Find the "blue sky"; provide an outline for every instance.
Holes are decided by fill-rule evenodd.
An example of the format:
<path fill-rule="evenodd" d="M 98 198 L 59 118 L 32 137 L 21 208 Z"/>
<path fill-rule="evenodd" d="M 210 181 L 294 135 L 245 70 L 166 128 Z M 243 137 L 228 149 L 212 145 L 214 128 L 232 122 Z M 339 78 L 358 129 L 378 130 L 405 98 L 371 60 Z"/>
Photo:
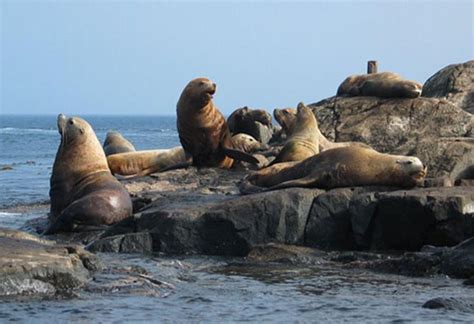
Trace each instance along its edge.
<path fill-rule="evenodd" d="M 1 113 L 6 114 L 76 114 L 173 115 L 180 93 L 190 79 L 206 75 L 218 84 L 214 102 L 226 114 L 245 105 L 270 111 L 277 107 L 292 107 L 300 101 L 312 103 L 335 94 L 337 87 L 347 75 L 365 73 L 367 59 L 379 60 L 379 69 L 397 72 L 407 78 L 422 82 L 445 65 L 474 59 L 473 23 L 473 1 L 399 1 L 237 2 L 89 1 L 43 1 L 1 0 Z"/>

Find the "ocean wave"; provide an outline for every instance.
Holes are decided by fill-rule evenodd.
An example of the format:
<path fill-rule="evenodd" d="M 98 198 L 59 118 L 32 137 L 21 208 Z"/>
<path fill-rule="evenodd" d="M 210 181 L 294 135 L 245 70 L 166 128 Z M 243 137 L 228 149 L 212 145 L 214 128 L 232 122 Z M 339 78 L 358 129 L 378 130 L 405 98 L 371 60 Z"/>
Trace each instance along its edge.
<path fill-rule="evenodd" d="M 0 128 L 0 134 L 11 134 L 15 135 L 30 134 L 58 134 L 58 131 L 54 129 L 49 129 L 29 128 L 22 128 L 6 127 L 4 128 Z"/>

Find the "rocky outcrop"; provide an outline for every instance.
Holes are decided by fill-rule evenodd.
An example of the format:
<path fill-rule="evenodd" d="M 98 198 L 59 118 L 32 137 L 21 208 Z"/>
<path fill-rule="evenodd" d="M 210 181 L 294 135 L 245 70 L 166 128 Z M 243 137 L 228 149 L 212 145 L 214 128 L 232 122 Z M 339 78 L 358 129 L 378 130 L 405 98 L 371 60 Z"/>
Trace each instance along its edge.
<path fill-rule="evenodd" d="M 317 117 L 320 129 L 325 136 L 337 142 L 352 141 L 364 142 L 379 151 L 387 153 L 418 156 L 428 167 L 428 177 L 435 177 L 447 176 L 454 180 L 458 173 L 474 163 L 474 116 L 464 111 L 446 100 L 429 98 L 403 99 L 383 99 L 375 97 L 332 97 L 310 105 Z"/>
<path fill-rule="evenodd" d="M 83 286 L 91 278 L 91 274 L 101 268 L 100 260 L 94 255 L 86 251 L 82 247 L 74 245 L 59 245 L 51 241 L 43 240 L 24 232 L 6 229 L 0 229 L 0 296 L 41 294 L 52 295 Z"/>
<path fill-rule="evenodd" d="M 427 80 L 423 86 L 422 96 L 436 98 L 444 98 L 460 108 L 470 113 L 474 113 L 474 60 L 473 60 L 459 64 L 454 64 L 447 66 L 436 73 Z"/>

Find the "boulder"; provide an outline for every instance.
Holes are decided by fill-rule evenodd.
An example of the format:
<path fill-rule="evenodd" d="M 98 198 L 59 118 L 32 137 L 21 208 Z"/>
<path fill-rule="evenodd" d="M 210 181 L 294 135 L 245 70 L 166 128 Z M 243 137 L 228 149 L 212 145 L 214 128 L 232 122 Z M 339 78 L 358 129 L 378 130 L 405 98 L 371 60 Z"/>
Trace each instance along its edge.
<path fill-rule="evenodd" d="M 405 155 L 417 155 L 428 167 L 428 177 L 448 176 L 453 179 L 460 172 L 471 164 L 474 159 L 474 116 L 443 99 L 426 98 L 404 99 L 383 99 L 375 97 L 332 97 L 310 105 L 318 120 L 320 129 L 325 136 L 336 142 L 357 141 L 365 143 L 382 152 Z"/>
<path fill-rule="evenodd" d="M 442 272 L 451 276 L 463 278 L 468 278 L 474 276 L 474 237 L 462 242 L 447 253 L 444 254 L 442 259 L 441 268 Z"/>
<path fill-rule="evenodd" d="M 435 298 L 430 300 L 423 304 L 422 308 L 435 309 L 440 309 L 453 310 L 472 313 L 474 312 L 474 298 L 464 298 L 444 297 Z"/>
<path fill-rule="evenodd" d="M 451 102 L 455 105 L 464 110 L 471 113 L 474 113 L 474 60 L 473 60 L 459 64 L 454 64 L 447 66 L 436 73 L 427 80 L 423 86 L 422 97 L 443 98 Z"/>
<path fill-rule="evenodd" d="M 94 255 L 86 251 L 82 247 L 74 245 L 61 245 L 53 242 L 40 239 L 30 234 L 18 231 L 6 229 L 0 229 L 0 296 L 41 294 L 52 295 L 83 286 L 91 279 L 91 274 L 101 268 L 100 260 Z"/>

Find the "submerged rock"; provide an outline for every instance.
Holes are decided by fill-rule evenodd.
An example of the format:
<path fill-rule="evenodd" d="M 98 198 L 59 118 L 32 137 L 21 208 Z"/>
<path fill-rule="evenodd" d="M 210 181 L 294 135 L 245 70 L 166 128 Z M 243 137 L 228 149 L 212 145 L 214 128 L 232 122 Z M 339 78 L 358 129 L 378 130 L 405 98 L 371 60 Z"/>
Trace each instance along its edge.
<path fill-rule="evenodd" d="M 474 298 L 468 298 L 462 299 L 450 297 L 438 297 L 440 298 L 435 298 L 428 301 L 422 306 L 423 308 L 434 309 L 442 309 L 453 310 L 472 313 L 474 312 Z"/>
<path fill-rule="evenodd" d="M 82 247 L 73 245 L 60 245 L 53 242 L 40 239 L 30 234 L 18 231 L 6 229 L 0 229 L 0 296 L 44 294 L 51 295 L 80 287 L 90 280 L 92 273 L 100 269 L 101 265 L 99 259 L 94 255 L 86 251 Z"/>

